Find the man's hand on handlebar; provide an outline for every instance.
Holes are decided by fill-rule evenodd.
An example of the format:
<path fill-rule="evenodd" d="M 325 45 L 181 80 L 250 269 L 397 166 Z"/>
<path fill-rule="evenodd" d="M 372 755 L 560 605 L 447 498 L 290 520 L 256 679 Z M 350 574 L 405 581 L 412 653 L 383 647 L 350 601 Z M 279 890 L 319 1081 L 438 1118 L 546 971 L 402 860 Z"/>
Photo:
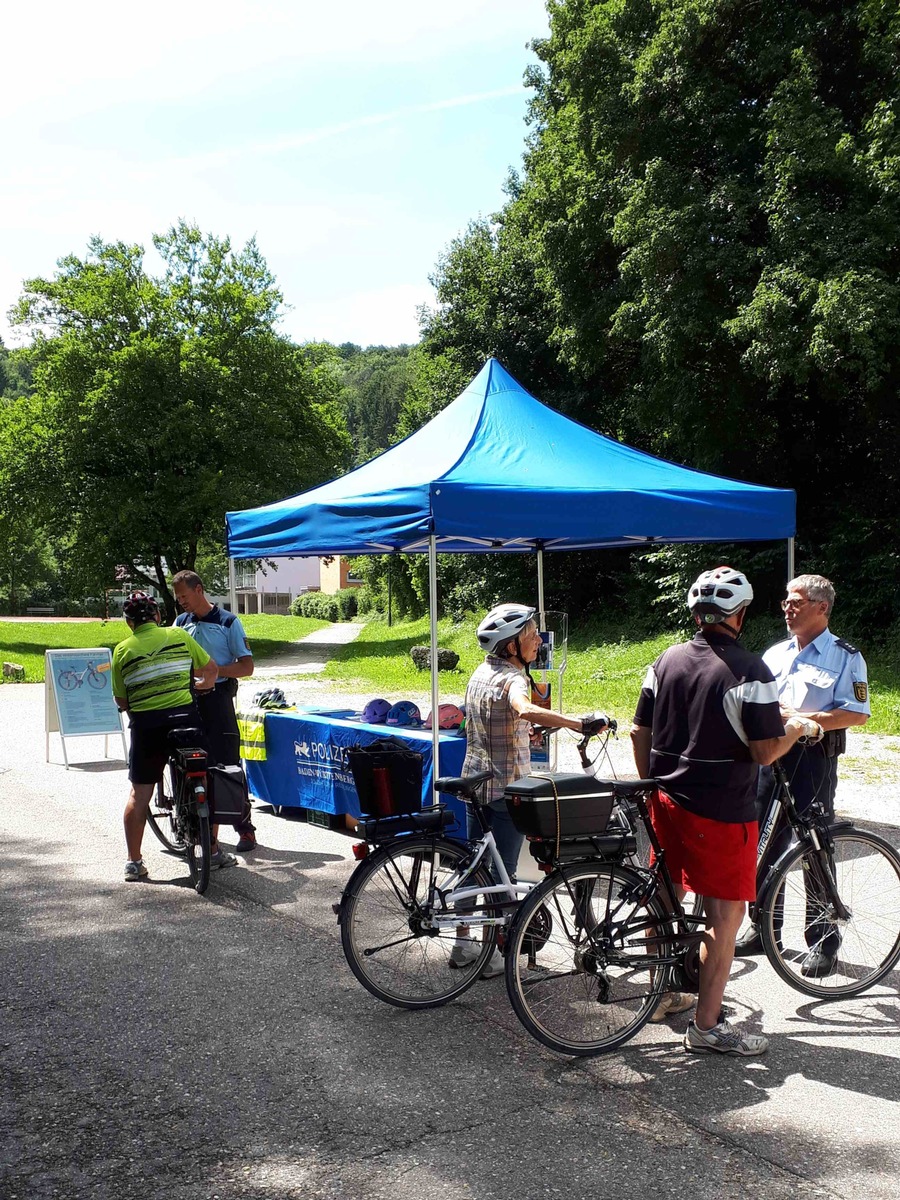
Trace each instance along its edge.
<path fill-rule="evenodd" d="M 603 713 L 598 712 L 585 715 L 581 718 L 582 726 L 582 733 L 584 737 L 591 737 L 596 735 L 605 730 L 609 730 L 614 733 L 617 728 L 617 724 L 615 720 Z"/>

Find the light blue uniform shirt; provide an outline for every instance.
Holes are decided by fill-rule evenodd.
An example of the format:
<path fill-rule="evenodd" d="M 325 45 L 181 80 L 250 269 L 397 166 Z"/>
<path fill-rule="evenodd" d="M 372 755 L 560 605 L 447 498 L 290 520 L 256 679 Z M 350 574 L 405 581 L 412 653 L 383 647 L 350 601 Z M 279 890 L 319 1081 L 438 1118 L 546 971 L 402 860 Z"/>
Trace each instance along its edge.
<path fill-rule="evenodd" d="M 776 679 L 780 703 L 799 712 L 824 712 L 841 709 L 870 715 L 866 664 L 862 655 L 850 644 L 836 637 L 827 629 L 800 651 L 794 637 L 770 647 L 762 657 Z"/>
<path fill-rule="evenodd" d="M 219 666 L 231 664 L 239 658 L 250 656 L 251 652 L 241 622 L 237 616 L 214 605 L 210 611 L 202 618 L 187 612 L 181 613 L 176 619 L 176 626 L 185 629 L 200 645 Z M 220 678 L 216 686 L 229 681 Z"/>

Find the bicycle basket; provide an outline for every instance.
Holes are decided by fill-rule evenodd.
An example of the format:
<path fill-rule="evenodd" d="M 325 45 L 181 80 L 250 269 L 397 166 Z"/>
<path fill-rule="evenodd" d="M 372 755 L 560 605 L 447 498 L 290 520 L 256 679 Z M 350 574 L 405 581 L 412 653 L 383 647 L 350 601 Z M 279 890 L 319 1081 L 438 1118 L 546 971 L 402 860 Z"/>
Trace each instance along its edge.
<path fill-rule="evenodd" d="M 388 737 L 376 740 L 366 745 L 354 745 L 348 749 L 348 758 L 359 800 L 362 813 L 380 818 L 415 812 L 422 808 L 423 755 L 409 749 L 398 739 Z"/>
<path fill-rule="evenodd" d="M 509 813 L 517 830 L 527 836 L 541 840 L 553 840 L 602 834 L 606 831 L 614 805 L 614 794 L 610 787 L 583 773 L 531 775 L 507 785 L 504 793 Z"/>

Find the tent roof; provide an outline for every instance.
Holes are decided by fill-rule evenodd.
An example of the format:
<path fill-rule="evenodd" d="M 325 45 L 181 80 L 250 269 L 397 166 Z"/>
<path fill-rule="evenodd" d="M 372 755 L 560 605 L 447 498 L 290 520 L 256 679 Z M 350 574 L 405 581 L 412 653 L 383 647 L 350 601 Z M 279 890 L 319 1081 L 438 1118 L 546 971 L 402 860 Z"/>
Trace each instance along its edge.
<path fill-rule="evenodd" d="M 642 543 L 771 540 L 793 536 L 795 529 L 795 492 L 766 488 L 705 474 L 645 454 L 594 432 L 537 401 L 494 359 L 490 359 L 462 394 L 423 428 L 370 462 L 325 485 L 269 506 L 227 513 L 228 553 L 236 559 L 313 554 L 354 554 L 426 550 L 428 536 L 435 532 L 441 552 L 532 551 L 539 542 L 546 549 L 569 550 L 634 545 Z"/>

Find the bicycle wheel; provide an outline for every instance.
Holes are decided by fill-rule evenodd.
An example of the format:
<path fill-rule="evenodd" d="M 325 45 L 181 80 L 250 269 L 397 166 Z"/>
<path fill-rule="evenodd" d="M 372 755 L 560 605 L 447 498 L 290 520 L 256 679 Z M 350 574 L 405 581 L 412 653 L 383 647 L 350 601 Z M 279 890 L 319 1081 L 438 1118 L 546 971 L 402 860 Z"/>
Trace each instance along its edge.
<path fill-rule="evenodd" d="M 792 987 L 811 996 L 840 998 L 857 995 L 886 976 L 900 959 L 900 857 L 890 844 L 868 831 L 851 829 L 835 831 L 827 858 L 829 871 L 826 879 L 817 852 L 805 846 L 795 846 L 776 865 L 759 902 L 759 926 L 766 955 L 780 977 Z M 829 973 L 816 977 L 803 974 L 808 954 L 817 949 L 834 959 Z M 844 919 L 836 918 L 832 885 L 850 915 Z"/>
<path fill-rule="evenodd" d="M 191 834 L 186 849 L 191 881 L 198 894 L 203 894 L 208 886 L 210 874 L 211 846 L 211 835 L 208 808 L 204 805 L 195 811 L 191 823 Z M 189 798 L 189 803 L 195 803 L 192 794 Z"/>
<path fill-rule="evenodd" d="M 58 681 L 63 690 L 73 690 L 77 685 L 78 681 L 77 674 L 72 671 L 59 672 Z"/>
<path fill-rule="evenodd" d="M 594 1055 L 617 1048 L 636 1034 L 652 1014 L 668 982 L 669 966 L 653 965 L 673 951 L 664 908 L 658 899 L 641 900 L 647 880 L 626 866 L 584 862 L 557 870 L 525 897 L 517 911 L 508 935 L 506 985 L 515 1013 L 532 1036 L 556 1052 L 576 1056 Z M 531 967 L 523 951 L 535 913 L 544 907 L 553 920 L 547 940 Z M 647 935 L 662 939 L 647 947 Z"/>
<path fill-rule="evenodd" d="M 457 940 L 455 928 L 436 930 L 429 926 L 434 915 L 462 914 L 462 909 L 445 910 L 438 895 L 470 856 L 470 852 L 455 842 L 435 839 L 403 837 L 372 852 L 349 880 L 342 910 L 341 929 L 342 945 L 347 962 L 359 982 L 378 999 L 405 1009 L 419 1009 L 441 1005 L 461 994 L 477 980 L 495 945 L 495 927 L 486 927 L 485 938 L 472 962 L 458 967 L 450 959 Z M 492 882 L 487 870 L 480 866 L 461 886 L 489 886 Z M 464 907 L 486 909 L 477 896 Z"/>
<path fill-rule="evenodd" d="M 183 856 L 186 852 L 186 846 L 176 826 L 174 802 L 173 768 L 167 764 L 163 775 L 151 799 L 147 817 L 147 824 L 164 847 L 171 852 Z"/>
<path fill-rule="evenodd" d="M 104 675 L 95 670 L 88 673 L 88 684 L 96 689 L 103 689 L 106 685 L 106 679 Z"/>

